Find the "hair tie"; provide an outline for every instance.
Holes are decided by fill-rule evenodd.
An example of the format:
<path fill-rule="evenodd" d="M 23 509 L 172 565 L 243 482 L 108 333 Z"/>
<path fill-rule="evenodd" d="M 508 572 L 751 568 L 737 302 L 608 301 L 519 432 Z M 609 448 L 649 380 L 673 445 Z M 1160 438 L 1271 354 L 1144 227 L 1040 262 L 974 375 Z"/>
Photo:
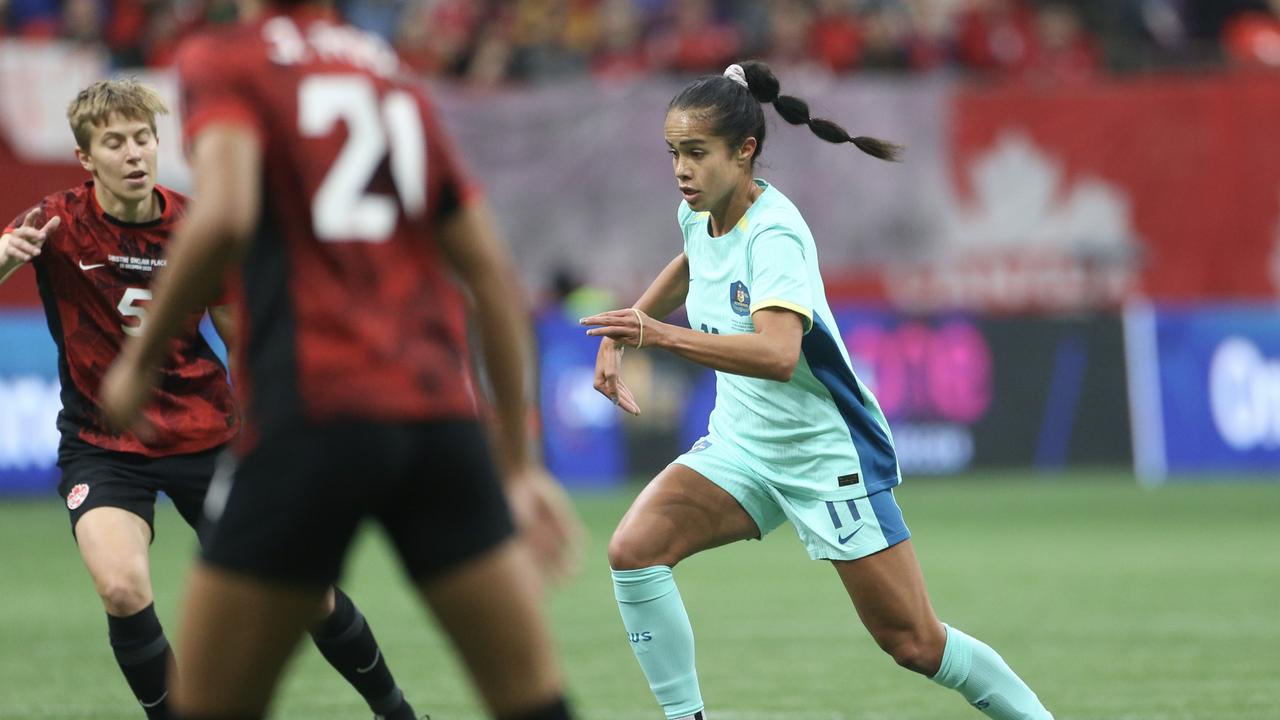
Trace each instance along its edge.
<path fill-rule="evenodd" d="M 638 325 L 638 336 L 636 349 L 641 349 L 643 346 L 644 327 L 643 316 L 639 310 L 634 307 L 630 309 L 635 313 Z"/>
<path fill-rule="evenodd" d="M 745 75 L 744 70 L 741 65 L 735 63 L 728 66 L 724 71 L 723 76 L 728 78 L 745 88 L 749 89 L 749 85 Z"/>

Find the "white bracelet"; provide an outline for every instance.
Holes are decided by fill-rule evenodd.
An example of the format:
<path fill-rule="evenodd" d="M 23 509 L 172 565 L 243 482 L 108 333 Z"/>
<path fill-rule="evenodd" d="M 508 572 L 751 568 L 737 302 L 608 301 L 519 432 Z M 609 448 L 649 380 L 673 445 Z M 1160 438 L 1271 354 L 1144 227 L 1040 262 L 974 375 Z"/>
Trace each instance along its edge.
<path fill-rule="evenodd" d="M 643 316 L 639 310 L 633 307 L 632 310 L 636 316 L 639 328 L 637 344 L 635 349 L 640 349 L 643 345 L 643 335 L 644 331 Z"/>

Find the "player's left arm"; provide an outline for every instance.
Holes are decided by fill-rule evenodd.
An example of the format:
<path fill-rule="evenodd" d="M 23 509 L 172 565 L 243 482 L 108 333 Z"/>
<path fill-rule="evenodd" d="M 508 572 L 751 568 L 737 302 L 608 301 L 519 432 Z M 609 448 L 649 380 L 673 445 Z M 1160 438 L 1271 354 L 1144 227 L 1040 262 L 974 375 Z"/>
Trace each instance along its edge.
<path fill-rule="evenodd" d="M 769 305 L 751 314 L 755 332 L 729 335 L 711 334 L 661 322 L 633 309 L 614 310 L 583 319 L 581 324 L 593 326 L 586 334 L 613 338 L 618 342 L 632 347 L 665 349 L 700 365 L 728 373 L 783 382 L 789 381 L 798 362 L 807 318 L 793 310 Z"/>
<path fill-rule="evenodd" d="M 581 320 L 584 325 L 595 326 L 587 334 L 613 338 L 622 344 L 642 348 L 663 348 L 699 364 L 722 372 L 783 382 L 789 381 L 799 360 L 803 336 L 812 326 L 812 288 L 809 284 L 805 241 L 784 223 L 766 225 L 756 231 L 747 246 L 751 290 L 760 300 L 749 306 L 755 332 L 726 335 L 696 331 L 655 320 L 636 308 L 611 311 Z"/>
<path fill-rule="evenodd" d="M 493 401 L 498 423 L 499 441 L 495 445 L 508 472 L 520 472 L 534 461 L 526 427 L 525 369 L 528 365 L 530 332 L 528 326 L 526 305 L 519 291 L 513 292 L 512 288 L 517 287 L 514 263 L 498 232 L 490 210 L 483 200 L 474 200 L 461 206 L 442 224 L 439 235 L 441 247 L 451 266 L 470 294 L 479 331 L 485 369 L 493 391 Z"/>
<path fill-rule="evenodd" d="M 213 305 L 208 307 L 208 314 L 216 332 L 226 348 L 228 368 L 232 378 L 236 378 L 236 372 L 234 367 L 237 336 L 237 326 L 234 305 Z"/>
<path fill-rule="evenodd" d="M 152 284 L 153 296 L 142 335 L 126 341 L 116 362 L 104 378 L 99 397 L 108 421 L 119 429 L 133 424 L 151 391 L 157 368 L 188 315 L 211 301 L 228 269 L 247 246 L 259 216 L 262 154 L 260 138 L 253 130 L 238 123 L 215 122 L 205 126 L 191 142 L 191 158 L 196 200 L 169 242 L 166 265 Z"/>

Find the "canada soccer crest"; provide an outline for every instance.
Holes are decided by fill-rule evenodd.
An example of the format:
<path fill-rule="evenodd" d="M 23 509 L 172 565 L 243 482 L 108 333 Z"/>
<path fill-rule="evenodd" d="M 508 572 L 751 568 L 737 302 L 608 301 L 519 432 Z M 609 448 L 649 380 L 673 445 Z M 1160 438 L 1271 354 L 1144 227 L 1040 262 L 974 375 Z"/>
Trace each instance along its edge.
<path fill-rule="evenodd" d="M 750 294 L 746 285 L 740 281 L 736 281 L 730 285 L 730 299 L 731 307 L 734 313 L 741 316 L 745 316 L 749 315 L 750 300 Z"/>
<path fill-rule="evenodd" d="M 67 495 L 66 503 L 69 510 L 74 510 L 81 506 L 89 494 L 90 488 L 86 483 L 81 483 L 74 486 Z"/>

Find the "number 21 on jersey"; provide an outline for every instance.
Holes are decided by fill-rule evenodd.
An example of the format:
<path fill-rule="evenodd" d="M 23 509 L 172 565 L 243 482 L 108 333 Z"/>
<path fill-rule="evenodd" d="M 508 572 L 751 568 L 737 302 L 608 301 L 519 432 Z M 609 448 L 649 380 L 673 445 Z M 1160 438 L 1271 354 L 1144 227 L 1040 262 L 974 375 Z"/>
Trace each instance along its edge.
<path fill-rule="evenodd" d="M 346 126 L 347 138 L 310 203 L 315 236 L 325 242 L 355 241 L 381 244 L 393 235 L 401 209 L 406 217 L 419 218 L 425 213 L 427 176 L 425 135 L 418 105 L 411 93 L 395 89 L 380 98 L 371 77 L 355 74 L 327 74 L 307 76 L 298 87 L 298 130 L 304 138 L 324 137 L 334 131 L 339 120 Z M 371 180 L 385 158 L 389 158 L 396 197 L 368 192 Z"/>

